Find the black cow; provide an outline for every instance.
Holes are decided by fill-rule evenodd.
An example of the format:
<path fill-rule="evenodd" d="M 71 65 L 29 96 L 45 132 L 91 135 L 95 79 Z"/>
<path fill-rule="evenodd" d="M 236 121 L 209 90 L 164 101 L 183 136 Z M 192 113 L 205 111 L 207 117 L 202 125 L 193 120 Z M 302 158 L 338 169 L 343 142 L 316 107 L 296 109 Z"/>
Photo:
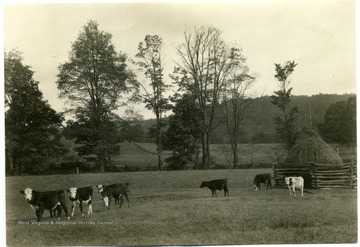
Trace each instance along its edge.
<path fill-rule="evenodd" d="M 268 188 L 272 189 L 272 185 L 271 183 L 272 177 L 270 173 L 267 173 L 263 174 L 259 174 L 254 177 L 254 191 L 261 190 L 261 185 L 259 184 L 263 183 L 266 184 L 267 187 L 265 188 L 268 189 Z"/>
<path fill-rule="evenodd" d="M 77 188 L 73 187 L 67 190 L 70 194 L 70 199 L 72 203 L 72 210 L 71 215 L 73 218 L 76 205 L 79 204 L 80 211 L 82 215 L 83 216 L 84 216 L 83 209 L 83 203 L 88 204 L 88 213 L 86 214 L 91 215 L 92 213 L 92 202 L 93 188 L 90 186 L 86 186 L 88 187 Z"/>
<path fill-rule="evenodd" d="M 49 210 L 51 214 L 51 212 L 57 209 L 58 213 L 57 216 L 59 220 L 62 209 L 63 209 L 68 219 L 69 219 L 66 203 L 65 196 L 65 191 L 63 190 L 50 191 L 42 192 L 34 190 L 30 188 L 26 188 L 26 189 L 19 192 L 22 194 L 24 194 L 25 198 L 28 202 L 31 207 L 35 212 L 37 217 L 37 221 L 41 221 L 43 213 L 45 209 Z"/>
<path fill-rule="evenodd" d="M 213 197 L 215 193 L 215 196 L 217 196 L 216 190 L 224 190 L 224 196 L 229 196 L 229 191 L 227 185 L 227 179 L 217 179 L 219 180 L 204 181 L 201 183 L 200 188 L 206 187 L 210 189 L 212 192 L 212 197 Z"/>
<path fill-rule="evenodd" d="M 120 200 L 119 208 L 121 208 L 121 207 L 123 203 L 123 197 L 124 195 L 128 203 L 128 207 L 130 207 L 129 199 L 128 195 L 129 191 L 129 183 L 121 184 L 123 183 L 115 183 L 117 184 L 107 185 L 97 185 L 98 191 L 101 195 L 101 199 L 104 201 L 104 205 L 110 209 L 110 205 L 111 199 L 113 196 L 115 199 L 115 205 L 117 200 L 121 199 Z"/>

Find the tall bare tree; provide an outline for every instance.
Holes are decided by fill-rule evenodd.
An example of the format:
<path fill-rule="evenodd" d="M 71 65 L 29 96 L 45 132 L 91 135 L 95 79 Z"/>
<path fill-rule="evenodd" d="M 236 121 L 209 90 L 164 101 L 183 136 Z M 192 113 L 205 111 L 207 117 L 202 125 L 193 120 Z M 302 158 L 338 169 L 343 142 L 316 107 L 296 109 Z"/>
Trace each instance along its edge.
<path fill-rule="evenodd" d="M 240 129 L 241 123 L 248 115 L 249 111 L 249 107 L 254 101 L 254 99 L 248 96 L 248 91 L 255 81 L 255 77 L 250 75 L 249 74 L 248 68 L 245 64 L 245 58 L 241 54 L 238 60 L 242 62 L 234 69 L 231 75 L 226 82 L 224 87 L 223 102 L 223 112 L 231 147 L 233 161 L 233 168 L 236 168 L 239 162 L 238 151 L 238 144 L 240 137 Z M 233 52 L 237 52 L 235 48 Z"/>
<path fill-rule="evenodd" d="M 180 57 L 181 62 L 178 62 L 173 79 L 177 82 L 181 89 L 193 94 L 200 109 L 201 113 L 202 137 L 201 135 L 202 153 L 202 168 L 206 169 L 211 167 L 210 152 L 210 143 L 213 130 L 217 127 L 220 122 L 215 113 L 219 106 L 219 101 L 222 89 L 227 78 L 233 69 L 239 63 L 238 56 L 233 56 L 232 50 L 226 44 L 221 37 L 221 31 L 215 27 L 209 26 L 203 26 L 199 28 L 194 28 L 193 32 L 186 30 L 184 36 L 185 41 L 177 47 L 177 53 Z"/>
<path fill-rule="evenodd" d="M 140 60 L 136 63 L 144 73 L 149 82 L 148 86 L 141 83 L 140 84 L 145 92 L 143 98 L 147 108 L 151 110 L 155 113 L 157 123 L 156 126 L 156 140 L 158 159 L 158 167 L 160 171 L 163 170 L 163 159 L 162 154 L 163 150 L 162 135 L 164 125 L 163 120 L 163 113 L 169 109 L 169 104 L 168 100 L 165 96 L 166 90 L 170 87 L 165 82 L 163 74 L 163 47 L 162 38 L 157 35 L 146 35 L 144 42 L 140 42 L 138 48 L 138 52 L 135 56 Z"/>

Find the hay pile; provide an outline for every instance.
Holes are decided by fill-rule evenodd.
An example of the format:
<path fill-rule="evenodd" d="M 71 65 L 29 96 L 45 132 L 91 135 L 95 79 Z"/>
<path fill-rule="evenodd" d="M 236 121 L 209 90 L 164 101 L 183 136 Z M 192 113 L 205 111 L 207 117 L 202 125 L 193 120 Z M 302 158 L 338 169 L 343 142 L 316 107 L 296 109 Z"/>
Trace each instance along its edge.
<path fill-rule="evenodd" d="M 302 132 L 294 147 L 290 150 L 287 157 L 285 161 L 287 163 L 303 163 L 312 162 L 320 164 L 342 164 L 343 162 L 341 158 L 330 145 L 323 141 L 319 134 L 315 130 L 311 129 L 307 129 Z"/>

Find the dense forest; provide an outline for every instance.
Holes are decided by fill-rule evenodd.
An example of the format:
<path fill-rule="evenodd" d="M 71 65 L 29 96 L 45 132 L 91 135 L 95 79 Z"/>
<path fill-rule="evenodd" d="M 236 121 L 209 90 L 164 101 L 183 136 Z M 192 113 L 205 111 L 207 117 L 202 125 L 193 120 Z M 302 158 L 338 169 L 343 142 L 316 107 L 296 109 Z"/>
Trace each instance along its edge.
<path fill-rule="evenodd" d="M 251 107 L 249 116 L 241 123 L 241 143 L 276 143 L 280 141 L 277 136 L 273 119 L 275 115 L 279 114 L 279 110 L 275 105 L 271 103 L 271 96 L 264 96 L 256 99 L 250 107 Z M 317 94 L 319 95 L 307 96 L 303 95 L 299 96 L 292 96 L 292 104 L 298 106 L 299 112 L 298 124 L 300 129 L 310 127 L 317 129 L 317 126 L 324 121 L 324 115 L 330 104 L 340 101 L 347 101 L 349 97 L 354 96 L 354 94 L 345 94 L 341 95 L 337 94 Z M 127 130 L 127 136 L 122 140 L 142 142 L 153 142 L 149 129 L 156 124 L 155 119 L 149 119 L 143 121 L 132 127 L 133 131 Z M 226 127 L 224 123 L 221 123 L 214 131 L 211 143 L 216 144 L 224 144 L 229 143 L 228 135 L 226 131 Z"/>

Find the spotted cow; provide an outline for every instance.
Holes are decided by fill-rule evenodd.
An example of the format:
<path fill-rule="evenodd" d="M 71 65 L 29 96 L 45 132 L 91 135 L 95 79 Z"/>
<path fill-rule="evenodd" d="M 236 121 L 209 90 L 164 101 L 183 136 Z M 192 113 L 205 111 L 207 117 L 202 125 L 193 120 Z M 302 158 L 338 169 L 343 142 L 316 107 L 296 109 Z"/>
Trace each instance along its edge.
<path fill-rule="evenodd" d="M 117 184 L 105 185 L 97 185 L 98 191 L 101 195 L 101 198 L 104 202 L 104 206 L 108 207 L 109 210 L 110 208 L 110 203 L 112 198 L 115 198 L 115 203 L 117 201 L 116 200 L 120 200 L 119 207 L 120 209 L 123 203 L 123 197 L 125 197 L 128 203 L 128 207 L 130 207 L 128 192 L 129 194 L 129 183 L 121 184 L 123 183 L 115 183 Z"/>
<path fill-rule="evenodd" d="M 67 190 L 70 194 L 70 200 L 72 203 L 72 210 L 71 215 L 73 218 L 76 205 L 79 204 L 80 211 L 82 215 L 83 216 L 84 216 L 83 209 L 83 204 L 88 204 L 88 210 L 87 214 L 90 215 L 92 214 L 92 201 L 93 189 L 90 185 L 86 187 L 79 188 L 73 187 Z"/>
<path fill-rule="evenodd" d="M 21 190 L 20 193 L 24 195 L 25 198 L 28 202 L 30 206 L 35 212 L 38 221 L 42 221 L 42 216 L 45 209 L 49 210 L 51 212 L 57 210 L 57 216 L 59 220 L 60 218 L 62 208 L 69 220 L 68 212 L 66 204 L 65 195 L 65 190 L 58 190 L 41 192 L 30 188 L 26 188 L 25 190 Z"/>

